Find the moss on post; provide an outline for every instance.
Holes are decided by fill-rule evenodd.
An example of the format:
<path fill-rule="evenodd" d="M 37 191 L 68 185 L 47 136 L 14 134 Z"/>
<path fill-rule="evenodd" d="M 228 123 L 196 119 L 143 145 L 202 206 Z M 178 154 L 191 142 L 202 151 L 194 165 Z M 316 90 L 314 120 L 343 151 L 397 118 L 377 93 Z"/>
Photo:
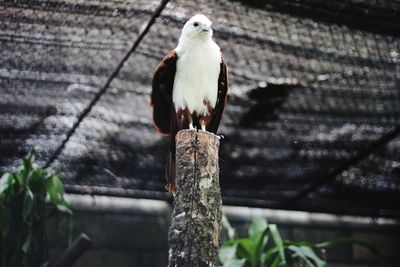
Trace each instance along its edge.
<path fill-rule="evenodd" d="M 221 222 L 222 213 L 221 206 L 222 205 L 219 182 L 218 149 L 219 151 L 219 138 L 212 133 L 203 131 L 189 130 L 181 130 L 176 137 L 176 192 L 173 215 L 169 233 L 169 267 L 218 266 L 218 249 L 220 244 Z"/>

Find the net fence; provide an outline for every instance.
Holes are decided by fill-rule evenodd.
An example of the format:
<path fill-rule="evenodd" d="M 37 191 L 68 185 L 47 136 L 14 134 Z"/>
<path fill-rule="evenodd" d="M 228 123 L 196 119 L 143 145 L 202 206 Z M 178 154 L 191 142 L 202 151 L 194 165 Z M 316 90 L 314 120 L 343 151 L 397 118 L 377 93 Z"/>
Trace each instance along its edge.
<path fill-rule="evenodd" d="M 220 46 L 228 64 L 230 85 L 228 103 L 219 131 L 225 137 L 220 150 L 221 182 L 224 203 L 229 204 L 390 217 L 400 217 L 400 139 L 398 135 L 400 120 L 399 74 L 400 68 L 400 1 L 323 0 L 291 1 L 179 1 L 170 2 L 101 98 L 81 123 L 51 167 L 60 174 L 69 192 L 171 199 L 165 191 L 164 164 L 168 138 L 157 135 L 152 124 L 149 100 L 152 75 L 162 56 L 175 47 L 184 22 L 199 11 L 213 20 L 214 38 Z M 102 86 L 150 18 L 160 1 L 59 1 L 4 1 L 0 3 L 0 159 L 1 172 L 16 169 L 26 152 L 36 145 L 40 164 L 44 165 L 65 138 L 68 131 Z"/>

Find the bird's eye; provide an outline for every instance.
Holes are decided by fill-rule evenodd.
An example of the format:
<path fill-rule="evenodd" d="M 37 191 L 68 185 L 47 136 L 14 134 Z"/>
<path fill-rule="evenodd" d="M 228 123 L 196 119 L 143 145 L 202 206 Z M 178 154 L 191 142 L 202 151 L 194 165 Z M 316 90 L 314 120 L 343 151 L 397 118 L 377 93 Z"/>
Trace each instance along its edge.
<path fill-rule="evenodd" d="M 194 22 L 193 25 L 195 27 L 196 27 L 200 24 L 198 22 Z"/>

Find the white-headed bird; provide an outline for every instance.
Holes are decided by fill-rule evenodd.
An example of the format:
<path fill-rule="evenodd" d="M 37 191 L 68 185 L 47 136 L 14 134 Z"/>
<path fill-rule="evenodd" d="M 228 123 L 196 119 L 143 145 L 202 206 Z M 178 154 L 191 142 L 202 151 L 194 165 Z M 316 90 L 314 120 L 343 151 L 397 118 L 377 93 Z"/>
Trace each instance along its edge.
<path fill-rule="evenodd" d="M 218 128 L 225 105 L 228 90 L 227 77 L 227 68 L 219 47 L 212 38 L 213 32 L 210 19 L 199 13 L 185 23 L 177 47 L 166 55 L 157 68 L 153 78 L 151 100 L 151 104 L 153 108 L 153 120 L 158 131 L 162 134 L 167 134 L 171 136 L 171 144 L 167 159 L 166 173 L 167 179 L 167 190 L 174 194 L 175 190 L 175 137 L 178 130 L 195 128 L 216 133 Z"/>

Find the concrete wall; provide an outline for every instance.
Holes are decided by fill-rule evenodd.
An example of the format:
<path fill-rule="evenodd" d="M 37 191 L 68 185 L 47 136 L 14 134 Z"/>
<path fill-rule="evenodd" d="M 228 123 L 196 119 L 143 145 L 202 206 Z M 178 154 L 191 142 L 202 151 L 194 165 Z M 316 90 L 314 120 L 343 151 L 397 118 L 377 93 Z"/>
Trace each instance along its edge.
<path fill-rule="evenodd" d="M 81 257 L 74 267 L 110 267 L 123 267 L 127 266 L 154 267 L 167 265 L 168 238 L 167 236 L 171 211 L 171 207 L 165 202 L 153 200 L 134 199 L 83 195 L 68 195 L 68 200 L 74 211 L 74 224 L 73 237 L 78 236 L 82 231 L 91 237 L 94 242 L 93 248 Z M 385 219 L 378 219 L 373 222 L 368 218 L 287 211 L 281 211 L 240 207 L 224 207 L 224 212 L 241 237 L 246 235 L 248 225 L 253 217 L 264 217 L 271 223 L 277 223 L 284 238 L 299 241 L 321 242 L 347 236 L 352 236 L 373 242 L 398 266 L 400 266 L 400 252 L 398 242 L 400 238 L 400 228 L 397 221 Z M 379 266 L 362 247 L 350 246 L 341 246 L 328 251 L 329 266 L 357 266 L 362 267 Z M 51 250 L 51 255 L 58 255 L 65 247 L 66 231 L 61 233 L 54 228 L 54 224 L 50 223 L 48 227 Z"/>

